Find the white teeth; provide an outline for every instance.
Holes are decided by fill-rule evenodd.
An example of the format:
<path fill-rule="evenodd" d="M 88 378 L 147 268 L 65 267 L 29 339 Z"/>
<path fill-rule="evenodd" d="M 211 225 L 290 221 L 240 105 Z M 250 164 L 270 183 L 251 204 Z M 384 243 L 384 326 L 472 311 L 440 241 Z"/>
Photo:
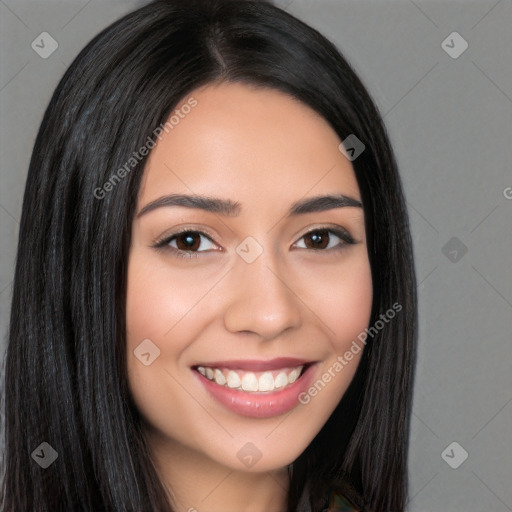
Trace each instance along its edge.
<path fill-rule="evenodd" d="M 291 383 L 295 382 L 298 378 L 301 370 L 297 369 L 293 369 L 288 376 L 288 381 Z"/>
<path fill-rule="evenodd" d="M 253 392 L 258 391 L 258 380 L 255 375 L 254 373 L 250 372 L 244 375 L 242 379 L 242 389 L 245 391 L 251 391 Z"/>
<path fill-rule="evenodd" d="M 267 372 L 248 372 L 198 366 L 197 371 L 210 380 L 215 382 L 219 385 L 228 387 L 232 389 L 238 389 L 247 392 L 271 392 L 275 390 L 281 389 L 295 382 L 299 378 L 304 366 L 300 366 L 292 369 L 287 369 L 277 372 L 265 371 Z"/>
<path fill-rule="evenodd" d="M 272 391 L 274 388 L 274 379 L 271 373 L 270 372 L 266 372 L 262 374 L 258 380 L 258 387 L 259 391 Z"/>
<path fill-rule="evenodd" d="M 288 378 L 286 374 L 287 373 L 282 372 L 281 371 L 275 379 L 275 387 L 277 388 L 281 388 L 287 385 L 288 383 Z"/>
<path fill-rule="evenodd" d="M 227 381 L 223 373 L 218 369 L 216 369 L 215 372 L 215 382 L 216 380 L 217 384 L 222 385 L 226 384 L 226 380 Z"/>
<path fill-rule="evenodd" d="M 228 387 L 233 388 L 239 388 L 241 384 L 241 381 L 239 376 L 236 372 L 232 371 L 229 371 L 227 379 L 227 383 Z"/>

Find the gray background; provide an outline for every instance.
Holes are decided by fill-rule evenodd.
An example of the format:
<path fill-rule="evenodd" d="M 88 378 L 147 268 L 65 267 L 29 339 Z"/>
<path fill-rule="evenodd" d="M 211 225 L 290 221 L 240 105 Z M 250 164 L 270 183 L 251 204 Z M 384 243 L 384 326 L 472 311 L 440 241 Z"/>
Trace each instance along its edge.
<path fill-rule="evenodd" d="M 447 511 L 512 511 L 512 462 L 511 451 L 512 411 L 511 333 L 512 329 L 512 169 L 512 0 L 458 1 L 404 0 L 400 1 L 284 0 L 276 3 L 315 27 L 335 42 L 357 71 L 382 111 L 396 153 L 406 191 L 414 241 L 420 305 L 420 339 L 410 451 L 410 512 Z M 24 183 L 35 136 L 51 94 L 62 74 L 82 47 L 105 26 L 144 2 L 113 0 L 32 1 L 0 0 L 1 32 L 0 122 L 2 162 L 0 202 L 0 287 L 1 355 L 6 341 L 15 254 Z M 30 46 L 42 32 L 48 32 L 59 43 L 56 51 L 44 60 Z M 469 45 L 456 59 L 446 52 L 460 52 L 462 40 L 448 36 L 455 30 Z M 469 458 L 460 464 L 466 451 Z"/>

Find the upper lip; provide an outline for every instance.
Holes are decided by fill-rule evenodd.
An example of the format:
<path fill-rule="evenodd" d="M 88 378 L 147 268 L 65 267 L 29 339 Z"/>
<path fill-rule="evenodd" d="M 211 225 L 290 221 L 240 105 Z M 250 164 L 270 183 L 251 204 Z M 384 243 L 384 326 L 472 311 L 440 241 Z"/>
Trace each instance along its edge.
<path fill-rule="evenodd" d="M 218 361 L 211 362 L 194 365 L 194 367 L 202 366 L 204 367 L 219 368 L 223 368 L 236 370 L 237 369 L 249 371 L 268 371 L 291 367 L 296 367 L 312 363 L 314 361 L 295 358 L 284 357 L 268 360 L 240 360 Z"/>

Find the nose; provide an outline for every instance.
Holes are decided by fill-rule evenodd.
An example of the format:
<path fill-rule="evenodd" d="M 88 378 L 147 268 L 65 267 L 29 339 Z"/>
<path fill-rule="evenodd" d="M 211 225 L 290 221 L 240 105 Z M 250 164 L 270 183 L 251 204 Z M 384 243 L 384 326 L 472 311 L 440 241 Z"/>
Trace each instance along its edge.
<path fill-rule="evenodd" d="M 298 327 L 301 323 L 301 302 L 287 281 L 276 269 L 273 259 L 264 251 L 254 262 L 248 263 L 238 257 L 229 279 L 232 292 L 224 314 L 224 320 L 225 328 L 231 332 L 251 332 L 257 334 L 261 339 L 268 340 L 275 338 L 285 331 Z"/>

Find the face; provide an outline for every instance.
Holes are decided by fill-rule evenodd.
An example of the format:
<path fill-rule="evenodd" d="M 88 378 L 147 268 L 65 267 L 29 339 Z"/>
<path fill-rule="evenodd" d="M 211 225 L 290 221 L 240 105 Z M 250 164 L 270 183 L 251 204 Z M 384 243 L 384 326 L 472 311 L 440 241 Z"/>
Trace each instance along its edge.
<path fill-rule="evenodd" d="M 195 106 L 180 109 L 179 121 L 158 140 L 148 159 L 140 188 L 129 257 L 127 300 L 127 350 L 129 386 L 133 399 L 144 420 L 152 446 L 161 453 L 193 455 L 199 464 L 214 463 L 236 470 L 255 472 L 273 470 L 291 464 L 307 447 L 334 410 L 354 376 L 362 351 L 346 357 L 358 335 L 368 326 L 372 301 L 372 286 L 360 193 L 351 163 L 337 148 L 341 141 L 326 121 L 306 106 L 278 91 L 225 82 L 197 89 L 181 103 Z M 313 200 L 328 195 L 331 199 Z"/>

